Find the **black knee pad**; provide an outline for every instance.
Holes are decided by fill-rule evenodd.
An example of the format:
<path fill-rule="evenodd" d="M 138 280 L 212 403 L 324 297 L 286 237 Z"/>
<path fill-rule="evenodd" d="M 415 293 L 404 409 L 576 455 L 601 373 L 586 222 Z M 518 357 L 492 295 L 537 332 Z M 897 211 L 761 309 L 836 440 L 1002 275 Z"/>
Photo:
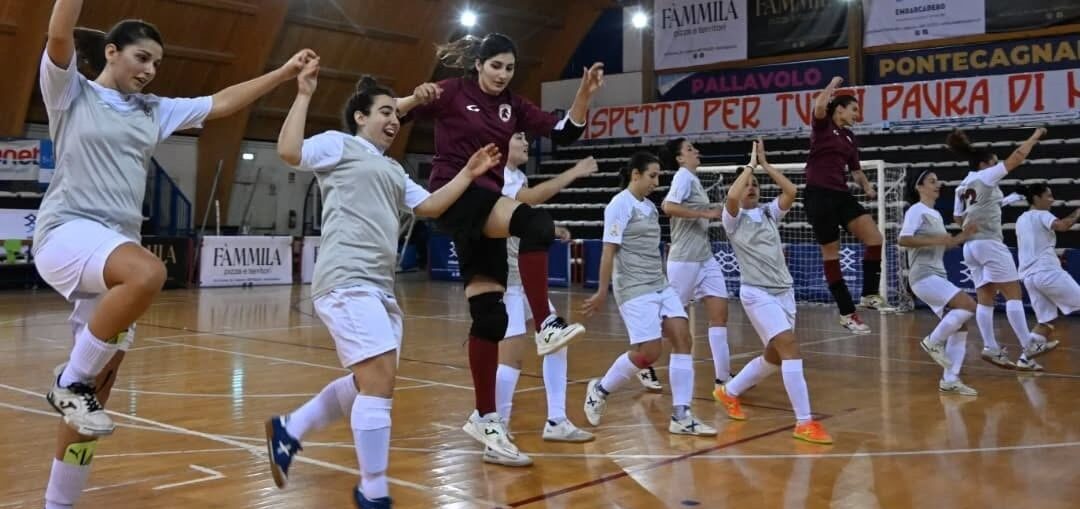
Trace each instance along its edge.
<path fill-rule="evenodd" d="M 546 211 L 533 208 L 523 203 L 516 208 L 511 218 L 509 232 L 520 239 L 520 252 L 546 251 L 555 240 L 555 230 L 554 223 L 550 215 Z"/>
<path fill-rule="evenodd" d="M 478 338 L 498 342 L 504 338 L 508 324 L 508 319 L 502 293 L 496 292 L 488 292 L 468 298 L 472 322 L 469 335 Z"/>

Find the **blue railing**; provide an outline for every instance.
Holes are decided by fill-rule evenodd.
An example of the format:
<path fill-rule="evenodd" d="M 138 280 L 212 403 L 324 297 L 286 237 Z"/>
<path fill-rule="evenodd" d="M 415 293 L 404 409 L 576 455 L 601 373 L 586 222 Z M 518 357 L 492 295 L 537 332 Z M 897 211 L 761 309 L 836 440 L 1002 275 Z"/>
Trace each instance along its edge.
<path fill-rule="evenodd" d="M 144 230 L 144 234 L 173 236 L 182 235 L 192 234 L 192 205 L 176 183 L 156 160 L 152 157 L 148 179 L 148 190 L 143 207 L 143 215 L 147 218 Z"/>

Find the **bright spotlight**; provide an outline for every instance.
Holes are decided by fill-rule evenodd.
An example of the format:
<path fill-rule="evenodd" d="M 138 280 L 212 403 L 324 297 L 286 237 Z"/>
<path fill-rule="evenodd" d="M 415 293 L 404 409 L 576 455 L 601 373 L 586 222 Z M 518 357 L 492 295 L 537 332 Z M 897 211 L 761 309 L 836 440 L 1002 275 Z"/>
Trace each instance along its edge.
<path fill-rule="evenodd" d="M 250 161 L 255 159 L 255 154 L 253 153 L 246 152 L 242 153 L 242 159 L 246 161 Z"/>
<path fill-rule="evenodd" d="M 643 12 L 639 11 L 634 13 L 631 20 L 632 26 L 638 29 L 642 29 L 646 27 L 648 22 L 648 16 Z"/>
<path fill-rule="evenodd" d="M 476 25 L 477 21 L 477 16 L 474 12 L 470 10 L 466 10 L 461 14 L 460 18 L 460 22 L 464 27 L 470 28 Z"/>

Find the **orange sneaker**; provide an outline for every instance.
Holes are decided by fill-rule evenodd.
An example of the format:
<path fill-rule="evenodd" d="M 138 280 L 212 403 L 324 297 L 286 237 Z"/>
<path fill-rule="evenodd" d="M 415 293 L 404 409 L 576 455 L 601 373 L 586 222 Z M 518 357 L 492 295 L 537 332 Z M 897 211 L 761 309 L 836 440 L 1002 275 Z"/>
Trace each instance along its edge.
<path fill-rule="evenodd" d="M 730 419 L 741 421 L 747 419 L 741 408 L 738 398 L 730 395 L 726 391 L 725 386 L 721 385 L 715 388 L 713 395 L 715 400 L 723 404 L 727 414 Z"/>
<path fill-rule="evenodd" d="M 818 421 L 810 421 L 796 426 L 793 433 L 795 439 L 817 444 L 833 444 L 833 439 Z"/>

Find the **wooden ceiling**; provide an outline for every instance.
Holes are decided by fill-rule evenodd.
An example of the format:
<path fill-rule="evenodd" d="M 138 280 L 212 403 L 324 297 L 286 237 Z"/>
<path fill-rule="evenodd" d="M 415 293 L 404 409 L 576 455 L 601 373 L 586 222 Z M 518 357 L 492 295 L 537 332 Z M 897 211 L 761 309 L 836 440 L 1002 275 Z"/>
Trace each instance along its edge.
<path fill-rule="evenodd" d="M 165 61 L 147 91 L 158 95 L 186 97 L 207 95 L 275 68 L 300 49 L 311 48 L 321 55 L 320 85 L 309 114 L 308 134 L 341 127 L 341 108 L 360 77 L 370 73 L 403 95 L 437 74 L 435 46 L 462 35 L 458 17 L 466 5 L 478 13 L 479 22 L 472 32 L 480 35 L 494 31 L 507 34 L 519 44 L 518 70 L 512 87 L 538 103 L 541 83 L 559 78 L 563 67 L 603 9 L 615 5 L 613 0 L 340 0 L 86 0 L 78 25 L 105 30 L 122 18 L 140 18 L 156 24 L 165 39 Z M 0 0 L 0 47 L 13 50 L 0 53 L 0 66 L 8 72 L 0 87 L 0 136 L 22 136 L 25 124 L 48 122 L 37 84 L 37 72 L 52 4 L 49 0 Z M 224 164 L 218 196 L 227 197 L 243 139 L 274 140 L 295 94 L 295 84 L 290 82 L 235 116 L 209 122 L 197 133 L 199 140 L 196 210 L 204 210 L 217 164 Z M 405 126 L 391 151 L 397 157 L 407 152 L 432 152 L 431 126 Z"/>

